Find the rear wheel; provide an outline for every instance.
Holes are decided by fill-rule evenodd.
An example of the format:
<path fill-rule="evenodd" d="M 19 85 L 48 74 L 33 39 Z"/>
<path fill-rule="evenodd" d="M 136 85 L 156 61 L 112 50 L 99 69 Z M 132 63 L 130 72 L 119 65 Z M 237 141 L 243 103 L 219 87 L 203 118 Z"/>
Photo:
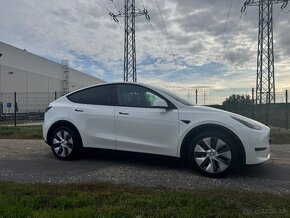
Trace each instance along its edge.
<path fill-rule="evenodd" d="M 80 152 L 82 147 L 81 145 L 81 141 L 76 131 L 73 129 L 67 126 L 57 128 L 52 135 L 50 144 L 53 152 L 56 157 L 62 160 L 69 160 L 76 157 Z"/>
<path fill-rule="evenodd" d="M 235 140 L 234 140 L 226 134 L 220 131 L 210 131 L 206 132 L 200 133 L 193 138 L 190 143 L 188 156 L 188 160 L 191 166 L 195 167 L 200 173 L 206 176 L 213 177 L 220 177 L 224 176 L 238 167 L 240 164 L 239 144 L 235 143 Z"/>

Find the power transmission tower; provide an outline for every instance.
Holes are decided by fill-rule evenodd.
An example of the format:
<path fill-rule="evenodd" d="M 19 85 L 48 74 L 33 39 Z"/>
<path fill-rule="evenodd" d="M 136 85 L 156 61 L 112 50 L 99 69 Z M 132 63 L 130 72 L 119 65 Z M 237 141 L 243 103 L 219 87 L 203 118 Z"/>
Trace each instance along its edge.
<path fill-rule="evenodd" d="M 124 17 L 124 24 L 125 22 L 124 29 L 124 81 L 137 82 L 136 63 L 136 53 L 135 30 L 135 17 L 145 15 L 146 19 L 149 21 L 150 17 L 147 10 L 145 9 L 142 10 L 138 8 L 136 8 L 135 4 L 135 0 L 124 0 L 124 7 L 115 14 L 111 12 L 109 12 L 110 16 L 112 17 L 114 21 L 118 23 L 118 17 Z"/>
<path fill-rule="evenodd" d="M 242 14 L 246 10 L 247 6 L 258 6 L 259 10 L 259 19 L 258 42 L 257 65 L 256 92 L 256 104 L 271 103 L 275 103 L 275 87 L 274 60 L 273 37 L 273 5 L 276 4 L 282 3 L 281 10 L 285 8 L 288 4 L 288 0 L 247 0 L 244 4 L 241 10 Z"/>

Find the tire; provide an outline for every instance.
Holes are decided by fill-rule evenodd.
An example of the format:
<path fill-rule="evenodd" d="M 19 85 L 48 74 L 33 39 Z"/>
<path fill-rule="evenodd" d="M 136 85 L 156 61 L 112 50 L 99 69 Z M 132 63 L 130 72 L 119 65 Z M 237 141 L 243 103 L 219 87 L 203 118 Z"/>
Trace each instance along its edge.
<path fill-rule="evenodd" d="M 241 164 L 241 157 L 239 153 L 240 150 L 238 142 L 237 144 L 234 139 L 223 132 L 219 130 L 215 131 L 214 130 L 210 130 L 206 132 L 202 132 L 198 134 L 190 141 L 187 159 L 191 167 L 196 169 L 203 175 L 210 177 L 218 178 L 226 176 L 229 173 L 237 169 Z"/>
<path fill-rule="evenodd" d="M 68 126 L 63 126 L 59 127 L 53 131 L 52 136 L 49 143 L 51 146 L 53 154 L 59 159 L 62 160 L 71 160 L 77 157 L 80 153 L 82 149 L 82 145 L 81 140 L 78 133 L 75 130 Z"/>

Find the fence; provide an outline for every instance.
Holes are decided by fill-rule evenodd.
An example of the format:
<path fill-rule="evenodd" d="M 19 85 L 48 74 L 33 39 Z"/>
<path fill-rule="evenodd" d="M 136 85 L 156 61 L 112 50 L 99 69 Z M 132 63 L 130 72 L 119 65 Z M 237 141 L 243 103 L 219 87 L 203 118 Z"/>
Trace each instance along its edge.
<path fill-rule="evenodd" d="M 63 92 L 30 93 L 28 92 L 22 93 L 13 93 L 0 93 L 0 126 L 33 125 L 38 125 L 42 124 L 44 116 L 45 109 L 48 105 L 51 102 L 62 96 L 63 96 Z"/>
<path fill-rule="evenodd" d="M 169 88 L 171 91 L 200 105 L 205 105 L 232 112 L 257 120 L 267 125 L 285 128 L 290 128 L 290 109 L 288 91 L 280 92 L 276 92 L 276 104 L 267 104 L 257 105 L 254 98 L 255 89 L 183 89 Z M 47 92 L 45 93 L 0 93 L 0 126 L 25 125 L 42 125 L 45 109 L 49 103 L 65 94 L 62 92 Z"/>
<path fill-rule="evenodd" d="M 197 89 L 194 90 L 190 89 L 172 89 L 171 91 L 183 97 L 188 99 L 193 102 L 200 105 L 204 105 L 224 110 L 242 115 L 256 120 L 270 126 L 280 127 L 288 129 L 290 126 L 290 110 L 288 90 L 281 92 L 276 92 L 275 97 L 275 103 L 269 104 L 268 103 L 260 105 L 257 105 L 255 99 L 255 91 L 252 87 L 252 89 Z"/>

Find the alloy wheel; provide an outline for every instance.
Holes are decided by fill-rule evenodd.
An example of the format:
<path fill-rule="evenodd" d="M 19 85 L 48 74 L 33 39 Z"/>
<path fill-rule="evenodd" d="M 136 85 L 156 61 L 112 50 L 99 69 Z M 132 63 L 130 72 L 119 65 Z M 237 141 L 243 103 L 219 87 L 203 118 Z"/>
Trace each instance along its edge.
<path fill-rule="evenodd" d="M 208 137 L 200 140 L 196 145 L 194 151 L 194 158 L 197 165 L 203 170 L 208 173 L 220 173 L 226 170 L 229 166 L 231 162 L 232 156 L 231 151 L 227 143 L 220 139 L 216 137 Z"/>
<path fill-rule="evenodd" d="M 53 147 L 55 154 L 56 154 L 60 157 L 68 157 L 71 153 L 73 149 L 73 140 L 71 134 L 64 130 L 60 130 L 54 135 L 53 142 Z"/>

